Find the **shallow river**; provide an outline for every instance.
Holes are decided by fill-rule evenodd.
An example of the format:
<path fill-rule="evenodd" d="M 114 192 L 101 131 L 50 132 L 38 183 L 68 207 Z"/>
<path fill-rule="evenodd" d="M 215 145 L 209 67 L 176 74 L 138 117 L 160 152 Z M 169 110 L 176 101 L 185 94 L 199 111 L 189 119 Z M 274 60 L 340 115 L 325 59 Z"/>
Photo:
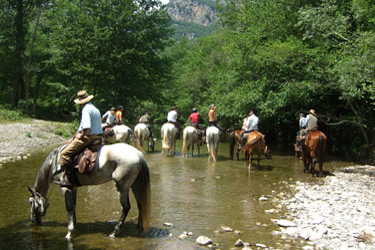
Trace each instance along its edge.
<path fill-rule="evenodd" d="M 193 157 L 184 158 L 178 153 L 173 156 L 161 156 L 160 149 L 160 139 L 156 144 L 156 152 L 146 155 L 151 174 L 152 203 L 150 228 L 147 234 L 138 235 L 135 224 L 124 225 L 120 234 L 114 240 L 108 237 L 114 228 L 113 221 L 119 218 L 121 209 L 114 183 L 110 182 L 99 186 L 79 187 L 76 211 L 77 215 L 76 231 L 70 243 L 64 237 L 67 231 L 67 219 L 64 201 L 59 188 L 53 184 L 49 191 L 50 206 L 41 226 L 32 225 L 29 219 L 30 215 L 28 200 L 29 194 L 26 185 L 32 186 L 40 167 L 50 150 L 33 152 L 32 157 L 21 162 L 5 164 L 0 170 L 0 249 L 204 249 L 208 249 L 195 243 L 196 238 L 201 235 L 206 236 L 213 240 L 216 249 L 228 249 L 235 248 L 234 243 L 239 239 L 253 244 L 260 243 L 269 247 L 283 249 L 285 245 L 291 245 L 293 249 L 300 249 L 302 242 L 297 239 L 283 239 L 279 236 L 272 236 L 272 231 L 280 229 L 270 220 L 280 218 L 281 214 L 266 214 L 265 210 L 276 207 L 271 201 L 259 201 L 260 197 L 288 191 L 286 183 L 292 184 L 298 181 L 317 181 L 319 178 L 311 178 L 309 174 L 304 174 L 302 163 L 292 155 L 292 148 L 283 149 L 271 147 L 273 160 L 267 160 L 263 155 L 259 166 L 254 163 L 252 169 L 246 168 L 242 153 L 240 161 L 229 161 L 229 143 L 220 143 L 218 162 L 208 162 L 207 146 L 203 145 L 199 158 L 196 151 Z M 348 162 L 341 162 L 328 158 L 323 168 L 328 171 L 353 164 Z M 136 216 L 138 212 L 134 199 L 131 195 L 132 206 L 127 220 Z M 230 232 L 218 232 L 222 225 L 239 230 L 241 234 Z M 184 232 L 191 232 L 192 236 L 180 240 L 178 236 Z M 177 152 L 181 152 L 181 141 L 179 141 Z M 168 222 L 172 226 L 164 226 Z"/>

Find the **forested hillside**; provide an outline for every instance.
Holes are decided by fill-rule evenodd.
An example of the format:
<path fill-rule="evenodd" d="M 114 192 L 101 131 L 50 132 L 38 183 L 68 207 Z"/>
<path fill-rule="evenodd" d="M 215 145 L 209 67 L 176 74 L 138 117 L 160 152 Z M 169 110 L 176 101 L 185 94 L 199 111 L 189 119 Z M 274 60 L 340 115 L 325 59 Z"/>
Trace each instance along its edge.
<path fill-rule="evenodd" d="M 0 101 L 5 109 L 17 109 L 37 117 L 54 117 L 66 121 L 76 109 L 72 102 L 78 90 L 84 88 L 95 96 L 94 102 L 103 113 L 112 106 L 124 105 L 125 122 L 134 123 L 145 110 L 149 111 L 155 123 L 162 124 L 171 106 L 179 106 L 179 118 L 182 123 L 186 122 L 193 107 L 197 107 L 203 119 L 202 125 L 206 124 L 209 105 L 214 102 L 217 107 L 218 124 L 228 131 L 239 127 L 251 108 L 256 108 L 260 120 L 259 129 L 266 134 L 267 142 L 289 145 L 294 141 L 298 126 L 297 114 L 315 109 L 319 119 L 319 128 L 327 134 L 329 153 L 364 160 L 374 160 L 375 132 L 374 128 L 375 98 L 375 7 L 370 0 L 312 0 L 270 1 L 224 0 L 217 10 L 220 29 L 208 36 L 190 40 L 184 39 L 174 43 L 173 33 L 170 29 L 171 18 L 159 1 L 85 1 L 12 1 L 0 0 L 0 55 L 3 62 L 0 66 Z"/>

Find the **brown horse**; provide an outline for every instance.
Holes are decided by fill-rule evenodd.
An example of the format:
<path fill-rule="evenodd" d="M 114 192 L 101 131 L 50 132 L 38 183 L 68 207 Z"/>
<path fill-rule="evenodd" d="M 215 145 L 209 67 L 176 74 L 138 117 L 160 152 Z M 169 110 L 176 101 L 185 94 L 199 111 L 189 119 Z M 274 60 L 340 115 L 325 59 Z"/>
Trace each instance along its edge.
<path fill-rule="evenodd" d="M 237 145 L 236 156 L 237 154 L 237 160 L 239 160 L 239 153 L 240 149 L 241 135 L 242 130 L 238 129 L 236 130 L 234 130 L 230 135 L 230 160 L 233 160 L 233 156 L 234 150 L 235 145 Z"/>
<path fill-rule="evenodd" d="M 249 168 L 251 167 L 252 161 L 252 155 L 255 150 L 258 152 L 258 165 L 259 167 L 261 152 L 265 155 L 267 159 L 271 159 L 271 155 L 270 151 L 265 143 L 265 136 L 261 133 L 257 131 L 252 131 L 248 134 L 246 144 L 244 145 L 243 150 L 249 157 Z"/>
<path fill-rule="evenodd" d="M 304 171 L 304 172 L 309 171 L 309 167 L 311 163 L 311 167 L 310 171 L 312 174 L 313 177 L 315 172 L 315 165 L 318 161 L 319 165 L 319 176 L 322 177 L 323 175 L 323 161 L 324 159 L 327 146 L 327 138 L 325 134 L 323 132 L 319 131 L 311 131 L 307 136 L 303 145 L 302 149 L 303 153 Z M 318 173 L 315 175 L 318 176 Z"/>

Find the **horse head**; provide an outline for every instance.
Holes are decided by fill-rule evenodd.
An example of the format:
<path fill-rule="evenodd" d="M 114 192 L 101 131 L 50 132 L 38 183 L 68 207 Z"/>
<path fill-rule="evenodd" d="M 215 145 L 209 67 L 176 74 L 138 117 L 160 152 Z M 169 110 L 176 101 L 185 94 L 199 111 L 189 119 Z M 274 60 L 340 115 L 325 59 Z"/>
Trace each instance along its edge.
<path fill-rule="evenodd" d="M 263 152 L 267 159 L 272 159 L 271 152 L 267 145 L 264 146 L 264 151 Z"/>
<path fill-rule="evenodd" d="M 31 215 L 31 220 L 34 224 L 41 225 L 41 221 L 42 219 L 45 215 L 47 211 L 49 205 L 48 200 L 39 194 L 39 193 L 29 186 L 28 187 L 28 188 L 31 193 L 31 197 L 29 198 L 29 202 L 31 206 L 31 211 L 30 209 Z"/>

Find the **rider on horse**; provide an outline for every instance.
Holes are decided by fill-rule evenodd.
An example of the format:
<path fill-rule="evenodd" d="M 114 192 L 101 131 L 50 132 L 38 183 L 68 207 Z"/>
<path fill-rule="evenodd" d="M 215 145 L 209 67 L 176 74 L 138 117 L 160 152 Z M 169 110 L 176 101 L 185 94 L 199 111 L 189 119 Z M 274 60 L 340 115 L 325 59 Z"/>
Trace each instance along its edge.
<path fill-rule="evenodd" d="M 314 109 L 310 109 L 309 113 L 306 118 L 306 129 L 302 129 L 296 139 L 297 143 L 297 144 L 300 148 L 301 151 L 303 143 L 303 142 L 311 131 L 317 131 L 318 129 L 318 120 Z"/>
<path fill-rule="evenodd" d="M 72 185 L 73 161 L 73 157 L 81 152 L 88 146 L 93 142 L 97 140 L 101 140 L 103 131 L 101 127 L 101 117 L 100 112 L 90 101 L 95 96 L 91 95 L 89 96 L 85 90 L 82 90 L 77 93 L 78 98 L 73 101 L 77 104 L 80 104 L 82 108 L 82 116 L 80 124 L 78 131 L 73 139 L 60 153 L 58 163 L 63 171 L 65 171 L 65 175 L 59 184 L 60 186 L 71 187 Z"/>
<path fill-rule="evenodd" d="M 151 124 L 150 123 L 150 117 L 148 112 L 146 111 L 144 115 L 140 117 L 139 121 L 137 122 L 142 123 L 144 123 L 147 127 L 150 132 L 150 136 L 153 137 L 153 128 Z"/>
<path fill-rule="evenodd" d="M 117 125 L 118 124 L 122 124 L 122 118 L 123 106 L 121 105 L 120 104 L 117 108 L 116 116 L 118 121 Z"/>
<path fill-rule="evenodd" d="M 204 130 L 201 129 L 199 125 L 199 113 L 196 108 L 193 108 L 189 118 L 190 118 L 191 126 L 193 126 L 197 131 L 198 136 L 202 141 L 202 137 L 204 133 Z"/>
<path fill-rule="evenodd" d="M 246 135 L 252 131 L 258 131 L 258 127 L 259 119 L 256 115 L 256 113 L 255 109 L 251 109 L 248 117 L 245 124 L 245 130 L 241 135 L 241 142 L 240 149 L 242 148 L 244 144 L 244 141 L 245 133 Z"/>
<path fill-rule="evenodd" d="M 297 136 L 300 135 L 301 131 L 304 129 L 306 129 L 307 122 L 307 118 L 304 117 L 306 116 L 302 113 L 300 113 L 299 116 L 299 128 L 300 128 L 298 132 L 297 131 Z"/>
<path fill-rule="evenodd" d="M 172 110 L 168 112 L 167 121 L 168 122 L 174 124 L 177 130 L 177 137 L 179 137 L 180 132 L 182 128 L 178 121 L 177 120 L 178 113 L 177 108 L 178 107 L 174 106 L 170 109 Z"/>
<path fill-rule="evenodd" d="M 116 109 L 117 108 L 113 107 L 103 115 L 101 119 L 106 121 L 102 125 L 102 129 L 104 129 L 108 127 L 112 127 L 116 125 L 119 121 L 117 117 L 116 116 Z"/>

